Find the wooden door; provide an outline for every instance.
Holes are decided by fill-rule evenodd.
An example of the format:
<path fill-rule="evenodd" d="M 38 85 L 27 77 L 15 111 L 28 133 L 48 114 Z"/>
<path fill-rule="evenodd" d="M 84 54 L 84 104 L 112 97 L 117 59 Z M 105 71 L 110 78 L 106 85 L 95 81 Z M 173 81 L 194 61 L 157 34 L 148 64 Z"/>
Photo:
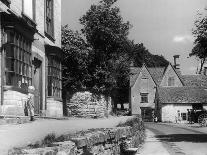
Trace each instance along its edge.
<path fill-rule="evenodd" d="M 40 111 L 42 110 L 42 61 L 38 60 L 38 65 L 34 65 L 34 71 L 33 86 L 35 87 L 34 98 L 34 107 L 35 115 L 40 115 Z"/>

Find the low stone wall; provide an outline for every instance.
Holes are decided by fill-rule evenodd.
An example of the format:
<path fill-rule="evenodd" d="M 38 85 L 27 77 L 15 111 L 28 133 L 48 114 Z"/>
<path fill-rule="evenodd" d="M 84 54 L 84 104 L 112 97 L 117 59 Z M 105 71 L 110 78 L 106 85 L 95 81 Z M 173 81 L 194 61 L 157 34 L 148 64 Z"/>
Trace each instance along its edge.
<path fill-rule="evenodd" d="M 28 148 L 14 149 L 8 152 L 9 155 L 31 154 L 42 155 L 120 155 L 125 154 L 131 148 L 137 148 L 144 138 L 144 129 L 143 125 L 139 118 L 134 121 L 140 121 L 140 122 L 136 122 L 128 123 L 129 126 L 125 126 L 107 129 L 92 129 L 85 131 L 79 132 L 75 134 L 71 135 L 66 135 L 59 137 L 54 140 L 57 141 L 51 143 L 42 148 Z"/>
<path fill-rule="evenodd" d="M 96 118 L 107 117 L 112 110 L 111 103 L 111 99 L 109 99 L 107 100 L 103 95 L 101 96 L 96 96 L 89 92 L 78 92 L 77 94 L 76 92 L 67 104 L 68 110 L 69 115 L 72 116 L 76 117 L 80 117 L 87 118 L 85 117 Z"/>
<path fill-rule="evenodd" d="M 4 91 L 4 100 L 3 105 L 0 105 L 0 115 L 11 115 L 24 116 L 25 114 L 24 110 L 25 104 L 27 100 L 27 94 L 19 93 L 21 92 L 10 90 L 6 90 L 8 91 Z"/>

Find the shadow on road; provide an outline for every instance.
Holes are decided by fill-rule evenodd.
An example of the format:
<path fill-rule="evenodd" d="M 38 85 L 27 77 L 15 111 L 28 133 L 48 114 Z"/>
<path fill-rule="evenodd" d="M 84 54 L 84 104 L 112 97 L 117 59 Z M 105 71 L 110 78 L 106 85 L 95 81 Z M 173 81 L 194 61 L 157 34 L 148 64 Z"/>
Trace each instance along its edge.
<path fill-rule="evenodd" d="M 206 143 L 207 141 L 207 134 L 172 134 L 168 135 L 158 135 L 155 137 L 162 141 L 173 142 L 183 142 L 181 141 L 185 142 Z"/>

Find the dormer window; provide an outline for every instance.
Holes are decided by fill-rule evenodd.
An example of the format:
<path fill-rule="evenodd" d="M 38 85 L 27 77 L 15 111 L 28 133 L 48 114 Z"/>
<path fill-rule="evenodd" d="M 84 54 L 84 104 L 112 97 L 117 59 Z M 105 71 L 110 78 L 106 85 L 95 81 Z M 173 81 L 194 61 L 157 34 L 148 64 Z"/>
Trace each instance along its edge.
<path fill-rule="evenodd" d="M 35 6 L 34 2 L 36 1 L 33 0 L 23 0 L 23 14 L 29 18 L 29 19 L 34 20 L 35 15 L 34 10 L 35 10 L 34 6 Z"/>
<path fill-rule="evenodd" d="M 168 86 L 174 86 L 175 85 L 175 81 L 174 77 L 169 77 L 168 80 Z"/>

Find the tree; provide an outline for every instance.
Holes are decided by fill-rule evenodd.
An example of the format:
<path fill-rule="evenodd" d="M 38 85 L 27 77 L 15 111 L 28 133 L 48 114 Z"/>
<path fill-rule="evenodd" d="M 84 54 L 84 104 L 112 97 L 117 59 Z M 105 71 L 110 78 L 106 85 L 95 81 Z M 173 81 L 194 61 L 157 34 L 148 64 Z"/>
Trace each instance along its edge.
<path fill-rule="evenodd" d="M 131 61 L 135 62 L 134 63 L 134 66 L 141 67 L 143 64 L 144 63 L 149 67 L 164 67 L 168 65 L 170 63 L 162 56 L 158 55 L 154 55 L 150 53 L 142 43 L 140 44 L 134 44 L 134 42 L 132 42 L 132 45 L 133 49 L 131 51 Z"/>
<path fill-rule="evenodd" d="M 86 38 L 87 42 L 94 51 L 94 57 L 93 61 L 89 66 L 89 71 L 91 75 L 94 75 L 92 80 L 90 84 L 91 88 L 94 92 L 105 94 L 107 96 L 111 96 L 115 99 L 117 95 L 116 93 L 117 88 L 121 85 L 126 85 L 127 80 L 128 76 L 128 64 L 129 57 L 125 46 L 128 40 L 127 37 L 129 30 L 131 26 L 128 22 L 124 22 L 120 14 L 120 11 L 118 7 L 113 6 L 116 0 L 104 0 L 96 5 L 92 5 L 85 15 L 80 18 L 80 22 L 83 26 L 82 32 Z"/>
<path fill-rule="evenodd" d="M 92 51 L 90 47 L 87 44 L 82 37 L 80 33 L 76 32 L 73 31 L 69 29 L 68 25 L 62 27 L 62 49 L 64 54 L 63 63 L 63 85 L 64 89 L 65 89 L 72 93 L 78 91 L 87 89 L 86 86 L 89 81 L 91 81 L 91 76 L 88 72 L 88 67 L 92 61 Z"/>
<path fill-rule="evenodd" d="M 194 42 L 194 46 L 189 56 L 196 56 L 200 61 L 201 67 L 200 65 L 199 74 L 201 74 L 204 65 L 206 61 L 207 55 L 207 15 L 199 14 L 198 13 L 198 18 L 196 19 L 194 23 L 195 27 L 192 31 L 192 35 L 193 34 L 195 38 Z M 205 10 L 207 10 L 206 8 Z"/>

